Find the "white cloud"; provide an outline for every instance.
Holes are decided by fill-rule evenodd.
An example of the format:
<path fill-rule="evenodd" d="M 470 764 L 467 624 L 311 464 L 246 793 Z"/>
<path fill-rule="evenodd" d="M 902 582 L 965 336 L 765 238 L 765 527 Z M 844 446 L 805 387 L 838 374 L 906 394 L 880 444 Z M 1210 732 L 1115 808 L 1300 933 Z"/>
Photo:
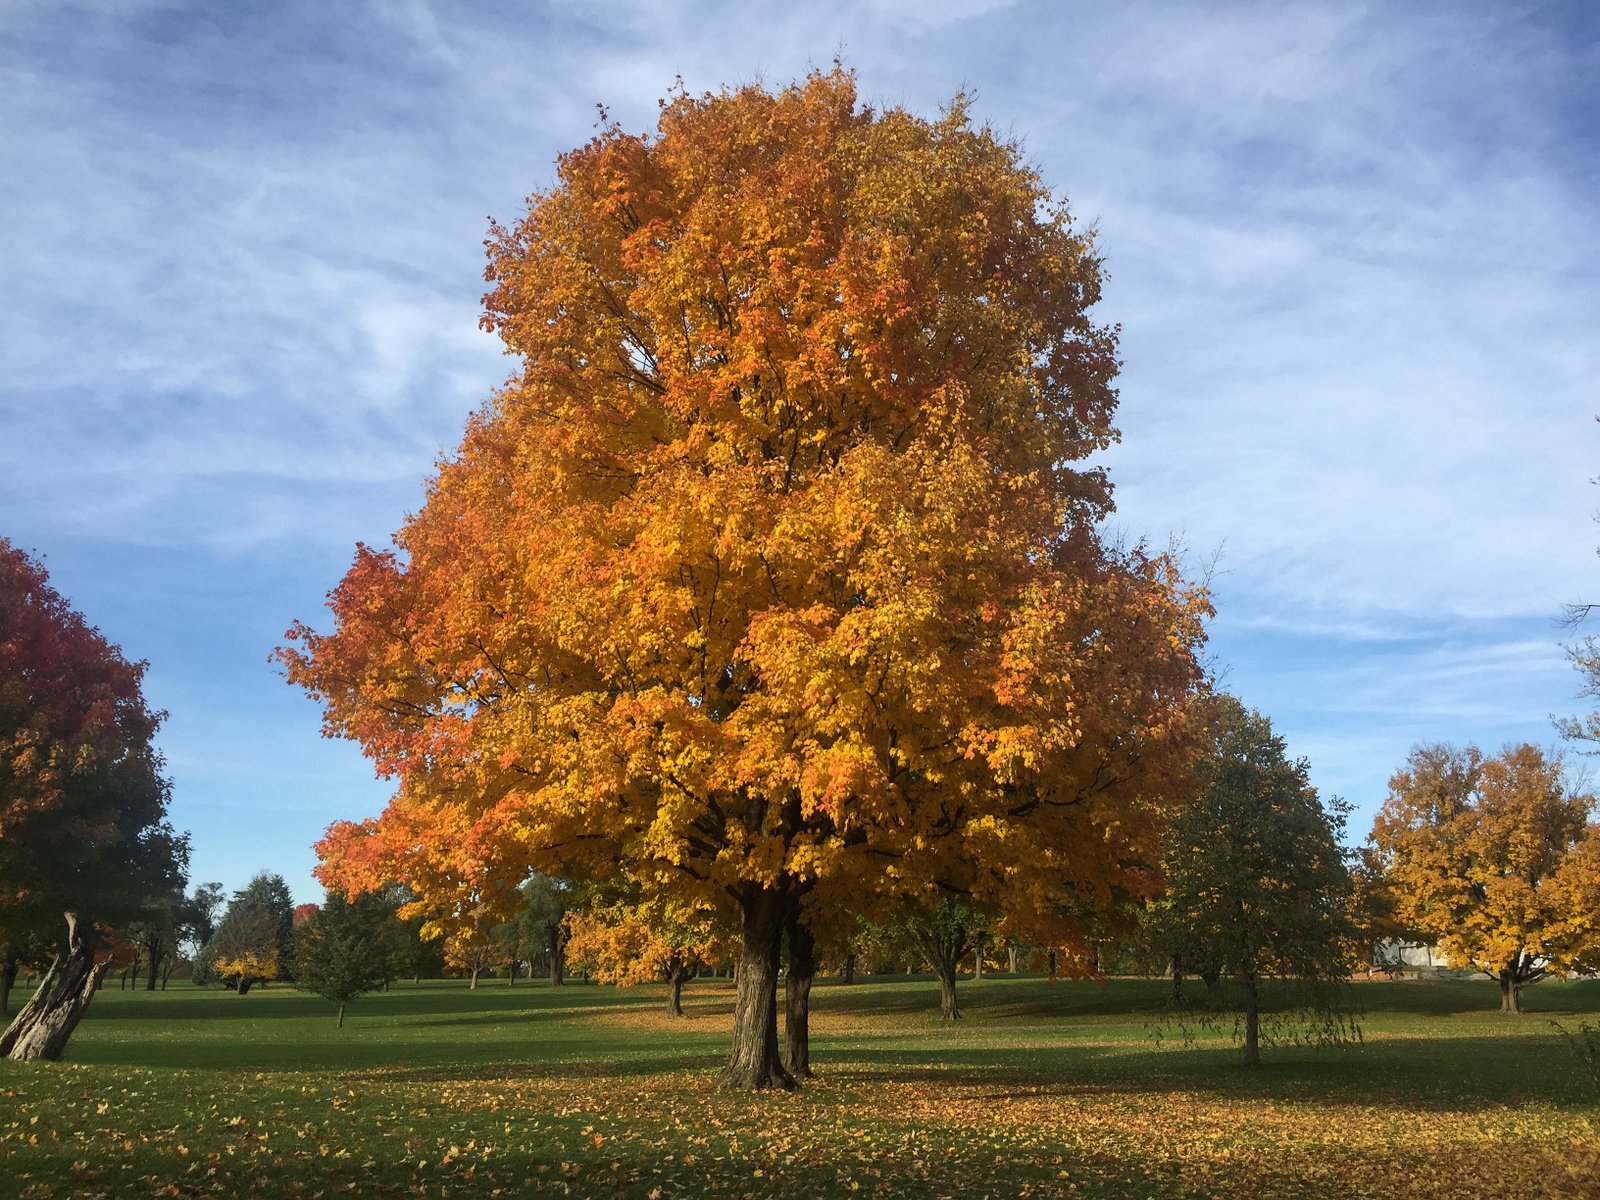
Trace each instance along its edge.
<path fill-rule="evenodd" d="M 1594 174 L 1597 44 L 1556 7 L 988 3 L 544 4 L 510 16 L 492 5 L 400 1 L 367 5 L 13 4 L 0 13 L 4 254 L 0 322 L 0 531 L 49 551 L 74 592 L 131 613 L 121 635 L 171 649 L 163 668 L 185 679 L 230 638 L 259 658 L 260 629 L 229 622 L 226 596 L 205 643 L 187 646 L 137 594 L 208 597 L 214 580 L 249 578 L 262 604 L 306 617 L 357 539 L 380 540 L 419 499 L 421 479 L 510 366 L 476 326 L 485 217 L 515 218 L 527 193 L 550 183 L 555 156 L 591 135 L 598 101 L 628 128 L 645 128 L 675 75 L 693 92 L 760 79 L 777 86 L 844 51 L 867 101 L 932 111 L 963 86 L 1100 233 L 1111 276 L 1101 317 L 1123 324 L 1125 442 L 1111 454 L 1122 525 L 1135 536 L 1181 529 L 1198 552 L 1225 545 L 1215 649 L 1253 703 L 1283 711 L 1293 744 L 1344 791 L 1372 793 L 1413 738 L 1533 736 L 1573 691 L 1549 621 L 1561 601 L 1593 594 L 1600 357 L 1600 238 Z M 184 754 L 211 783 L 233 763 L 272 776 L 276 755 L 255 743 L 200 752 L 198 732 Z M 261 678 L 240 673 L 214 703 L 260 707 Z M 158 586 L 135 566 L 163 563 Z"/>

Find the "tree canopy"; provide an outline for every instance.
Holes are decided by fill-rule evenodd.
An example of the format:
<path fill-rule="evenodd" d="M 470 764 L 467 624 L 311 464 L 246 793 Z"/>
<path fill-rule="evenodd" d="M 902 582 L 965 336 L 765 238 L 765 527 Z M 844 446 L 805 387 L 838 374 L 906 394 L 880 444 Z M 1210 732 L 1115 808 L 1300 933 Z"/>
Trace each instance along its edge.
<path fill-rule="evenodd" d="M 330 893 L 323 904 L 312 909 L 296 932 L 296 965 L 297 985 L 337 1004 L 337 1023 L 342 1028 L 347 1003 L 385 984 L 394 976 L 397 943 L 405 933 L 390 898 L 381 892 L 370 892 L 352 901 L 337 893 Z"/>
<path fill-rule="evenodd" d="M 1265 717 L 1228 695 L 1217 695 L 1208 705 L 1212 728 L 1196 769 L 1196 792 L 1175 809 L 1162 858 L 1165 890 L 1150 912 L 1154 936 L 1179 988 L 1185 974 L 1205 979 L 1210 1003 L 1242 1014 L 1241 1043 L 1246 1064 L 1260 1062 L 1262 990 L 1270 979 L 1295 988 L 1298 1014 L 1313 1021 L 1293 1020 L 1294 1035 L 1340 1041 L 1349 1030 L 1338 996 L 1347 974 L 1353 928 L 1349 919 L 1351 879 L 1341 841 L 1344 807 L 1324 805 L 1309 781 L 1306 761 L 1289 759 L 1284 742 Z"/>
<path fill-rule="evenodd" d="M 290 678 L 324 702 L 327 733 L 357 739 L 398 791 L 377 821 L 334 827 L 321 847 L 328 885 L 356 889 L 400 878 L 427 904 L 470 891 L 508 905 L 531 868 L 578 878 L 624 876 L 687 907 L 730 902 L 742 914 L 743 949 L 730 1086 L 788 1086 L 774 1037 L 777 958 L 785 927 L 800 909 L 867 909 L 955 888 L 1062 942 L 1077 936 L 1066 900 L 1153 888 L 1154 798 L 1184 769 L 1186 716 L 1207 603 L 1168 556 L 1111 548 L 1097 533 L 1113 502 L 1106 474 L 1084 461 L 1114 441 L 1116 332 L 1088 318 L 1101 289 L 1096 250 L 1010 142 L 973 123 L 960 97 L 939 120 L 860 106 L 851 74 L 836 68 L 772 94 L 757 87 L 667 98 L 650 136 L 608 127 L 560 160 L 556 185 L 532 197 L 524 219 L 490 229 L 486 324 L 519 360 L 517 375 L 478 412 L 389 551 L 363 548 L 331 597 L 332 633 L 297 624 L 280 656 Z"/>
<path fill-rule="evenodd" d="M 1557 972 L 1600 967 L 1600 828 L 1592 820 L 1596 798 L 1565 786 L 1562 761 L 1527 743 L 1510 747 L 1489 759 L 1477 748 L 1437 744 L 1414 748 L 1404 768 L 1390 779 L 1388 798 L 1376 818 L 1370 840 L 1400 923 L 1438 945 L 1454 965 L 1481 970 L 1500 981 L 1503 1011 L 1520 1013 L 1522 988 Z"/>
<path fill-rule="evenodd" d="M 166 822 L 169 788 L 154 738 L 164 715 L 147 707 L 142 691 L 146 663 L 129 661 L 51 587 L 43 566 L 0 537 L 0 831 L 0 946 L 37 929 L 59 935 L 63 910 L 72 909 L 88 921 L 115 923 L 137 918 L 150 899 L 182 888 L 188 841 Z"/>

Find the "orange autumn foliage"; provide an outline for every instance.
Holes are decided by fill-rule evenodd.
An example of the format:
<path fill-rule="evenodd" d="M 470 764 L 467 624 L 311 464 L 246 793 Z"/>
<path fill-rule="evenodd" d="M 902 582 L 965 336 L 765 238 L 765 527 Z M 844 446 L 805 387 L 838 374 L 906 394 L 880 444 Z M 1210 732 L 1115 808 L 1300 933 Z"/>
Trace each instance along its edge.
<path fill-rule="evenodd" d="M 1560 758 L 1549 758 L 1537 747 L 1523 743 L 1488 759 L 1475 747 L 1419 746 L 1390 781 L 1390 794 L 1374 822 L 1372 849 L 1400 925 L 1439 945 L 1453 965 L 1482 971 L 1500 980 L 1504 1011 L 1519 1012 L 1521 988 L 1555 973 L 1600 968 L 1600 825 L 1594 824 L 1595 797 L 1565 787 Z"/>
<path fill-rule="evenodd" d="M 1112 504 L 1106 475 L 1083 461 L 1114 441 L 1115 332 L 1087 319 L 1101 286 L 1095 250 L 1009 143 L 972 124 L 961 99 L 938 121 L 858 106 L 853 76 L 835 69 L 772 95 L 758 88 L 667 100 L 650 137 L 609 128 L 561 160 L 557 185 L 532 197 L 524 220 L 490 230 L 486 321 L 521 363 L 518 373 L 477 415 L 388 552 L 363 547 L 332 597 L 333 632 L 296 625 L 280 661 L 325 707 L 327 733 L 357 739 L 398 791 L 380 819 L 333 828 L 322 845 L 324 882 L 350 891 L 400 878 L 426 901 L 496 882 L 503 895 L 531 869 L 602 878 L 617 874 L 687 905 L 734 901 L 751 937 L 770 949 L 796 908 L 868 910 L 942 886 L 961 888 L 1043 939 L 1072 939 L 1070 914 L 1118 893 L 1151 891 L 1155 800 L 1181 775 L 1206 602 L 1168 556 L 1110 549 L 1096 531 Z"/>
<path fill-rule="evenodd" d="M 679 974 L 687 978 L 732 951 L 733 945 L 709 914 L 673 916 L 662 905 L 618 903 L 583 912 L 569 913 L 565 920 L 567 935 L 565 950 L 569 962 L 587 967 L 599 981 L 624 986 L 672 979 Z"/>

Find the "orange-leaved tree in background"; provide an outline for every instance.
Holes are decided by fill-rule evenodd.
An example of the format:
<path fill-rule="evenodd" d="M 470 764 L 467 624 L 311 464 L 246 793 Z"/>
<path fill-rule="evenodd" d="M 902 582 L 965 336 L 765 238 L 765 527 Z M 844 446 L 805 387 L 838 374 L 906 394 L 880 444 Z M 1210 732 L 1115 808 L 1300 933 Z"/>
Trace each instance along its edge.
<path fill-rule="evenodd" d="M 682 986 L 730 950 L 730 942 L 713 912 L 677 912 L 675 906 L 659 902 L 617 902 L 568 913 L 566 920 L 567 932 L 566 953 L 570 962 L 587 966 L 600 981 L 624 986 L 664 980 L 668 985 L 667 1010 L 671 1016 L 682 1016 Z"/>
<path fill-rule="evenodd" d="M 776 989 L 782 935 L 805 908 L 872 909 L 938 888 L 966 893 L 1052 941 L 1067 940 L 1082 902 L 1154 887 L 1153 802 L 1183 769 L 1187 711 L 1207 604 L 1167 556 L 1107 547 L 1096 530 L 1113 505 L 1106 475 L 1084 461 L 1113 442 L 1115 334 L 1087 317 L 1101 290 L 1096 252 L 1009 142 L 972 123 L 960 98 L 936 121 L 858 106 L 854 76 L 837 68 L 772 94 L 755 87 L 667 100 L 649 137 L 610 127 L 560 160 L 558 180 L 515 225 L 491 229 L 486 322 L 520 360 L 520 372 L 477 414 L 389 552 L 363 548 L 331 599 L 332 633 L 297 625 L 280 657 L 290 678 L 324 702 L 327 733 L 357 739 L 398 791 L 380 819 L 329 830 L 324 881 L 346 890 L 397 877 L 423 898 L 464 883 L 512 889 L 530 869 L 632 882 L 684 905 L 731 903 L 741 922 L 740 969 L 728 1087 L 792 1086 L 777 1046 Z"/>
<path fill-rule="evenodd" d="M 1487 760 L 1476 747 L 1420 746 L 1413 750 L 1405 768 L 1390 779 L 1390 793 L 1375 821 L 1370 841 L 1400 924 L 1439 945 L 1453 965 L 1478 969 L 1500 981 L 1503 1012 L 1520 1013 L 1522 988 L 1554 973 L 1600 967 L 1600 828 L 1591 822 L 1595 797 L 1565 787 L 1560 757 L 1548 757 L 1537 747 L 1523 743 Z"/>

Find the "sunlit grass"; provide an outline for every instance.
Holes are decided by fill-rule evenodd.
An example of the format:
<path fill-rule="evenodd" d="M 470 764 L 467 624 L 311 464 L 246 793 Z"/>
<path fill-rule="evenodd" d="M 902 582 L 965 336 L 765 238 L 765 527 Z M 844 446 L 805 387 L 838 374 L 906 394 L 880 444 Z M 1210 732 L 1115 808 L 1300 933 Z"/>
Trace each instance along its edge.
<path fill-rule="evenodd" d="M 1227 1042 L 1155 1042 L 1161 984 L 1115 980 L 1103 986 L 993 977 L 960 985 L 964 1022 L 942 1022 L 929 979 L 819 985 L 814 992 L 813 1062 L 820 1076 L 799 1095 L 731 1095 L 711 1089 L 726 1043 L 732 997 L 729 984 L 705 980 L 688 988 L 686 1019 L 665 1016 L 662 990 L 423 983 L 360 999 L 339 1031 L 330 1004 L 292 990 L 103 992 L 60 1064 L 0 1064 L 0 1196 L 498 1196 L 888 1195 L 903 1196 L 1600 1196 L 1596 1095 L 1550 1018 L 1572 1025 L 1600 1009 L 1600 983 L 1547 984 L 1531 991 L 1525 1018 L 1502 1018 L 1490 983 L 1358 984 L 1365 1042 L 1351 1049 L 1269 1048 L 1263 1068 L 1245 1072 Z"/>

